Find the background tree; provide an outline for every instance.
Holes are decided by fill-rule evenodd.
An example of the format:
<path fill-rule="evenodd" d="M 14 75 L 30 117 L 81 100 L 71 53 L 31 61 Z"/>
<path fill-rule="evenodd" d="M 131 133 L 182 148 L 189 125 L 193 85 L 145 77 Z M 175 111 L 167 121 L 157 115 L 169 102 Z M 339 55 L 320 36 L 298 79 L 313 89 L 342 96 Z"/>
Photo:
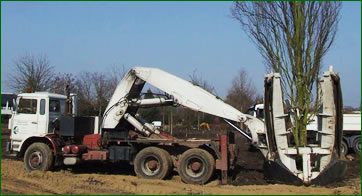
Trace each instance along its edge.
<path fill-rule="evenodd" d="M 215 88 L 205 80 L 203 78 L 201 75 L 197 75 L 197 69 L 195 69 L 192 74 L 193 75 L 189 75 L 190 81 L 191 83 L 200 87 L 211 93 L 215 93 Z"/>
<path fill-rule="evenodd" d="M 107 106 L 109 101 L 115 90 L 118 84 L 125 74 L 125 70 L 123 66 L 121 68 L 113 66 L 110 72 L 83 72 L 79 73 L 71 83 L 72 88 L 71 92 L 76 92 L 78 95 L 78 113 L 81 115 L 95 115 L 102 116 Z"/>
<path fill-rule="evenodd" d="M 109 74 L 109 78 L 111 87 L 111 90 L 114 92 L 118 84 L 123 78 L 127 72 L 127 71 L 124 66 L 120 66 L 112 65 L 111 68 L 111 70 Z"/>
<path fill-rule="evenodd" d="M 312 90 L 319 74 L 323 58 L 333 42 L 337 31 L 338 18 L 341 6 L 341 2 L 321 1 L 322 2 L 308 1 L 286 1 L 258 2 L 234 2 L 231 10 L 233 17 L 241 23 L 245 31 L 252 39 L 258 48 L 265 61 L 267 68 L 280 73 L 284 99 L 290 100 L 295 123 L 293 130 L 294 138 L 297 146 L 306 146 L 307 138 L 306 124 L 312 119 L 307 118 L 309 113 L 315 113 L 319 100 L 313 98 Z"/>
<path fill-rule="evenodd" d="M 10 88 L 14 89 L 15 91 L 20 93 L 23 92 L 29 92 L 44 91 L 49 89 L 52 84 L 52 80 L 54 76 L 53 68 L 50 64 L 48 57 L 45 55 L 41 55 L 37 57 L 29 55 L 23 56 L 18 58 L 15 62 L 15 69 L 9 80 L 10 82 Z"/>
<path fill-rule="evenodd" d="M 195 112 L 189 109 L 185 108 L 183 108 L 183 112 L 178 114 L 180 114 L 183 118 L 183 123 L 189 127 L 194 127 L 192 126 L 196 124 L 196 126 L 199 130 L 201 122 L 206 122 L 210 123 L 212 121 L 213 117 L 212 115 L 203 113 L 203 112 Z M 192 74 L 193 75 L 189 75 L 190 81 L 191 83 L 200 87 L 214 95 L 216 94 L 215 89 L 211 84 L 200 75 L 197 74 L 197 69 L 195 69 Z"/>
<path fill-rule="evenodd" d="M 71 93 L 72 92 L 76 92 L 77 90 L 77 88 L 76 84 L 75 86 L 76 78 L 73 74 L 69 73 L 57 73 L 52 81 L 51 93 L 63 94 L 66 95 L 66 94 L 65 90 L 67 85 L 69 85 Z"/>
<path fill-rule="evenodd" d="M 113 94 L 115 89 L 112 88 L 111 82 L 111 78 L 106 75 L 107 74 L 97 72 L 92 74 L 91 78 L 92 78 L 93 87 L 94 91 L 94 100 L 97 107 L 95 108 L 98 116 L 102 116 L 104 111 L 107 106 L 110 99 Z"/>
<path fill-rule="evenodd" d="M 145 120 L 150 123 L 153 121 L 159 121 L 162 119 L 161 112 L 162 108 L 158 107 L 148 107 L 144 108 L 140 107 L 138 110 L 138 114 Z M 160 97 L 158 95 L 153 93 L 151 89 L 149 88 L 143 96 L 143 99 L 149 99 L 156 98 Z"/>
<path fill-rule="evenodd" d="M 238 75 L 234 77 L 232 81 L 232 85 L 228 92 L 226 99 L 226 102 L 233 106 L 239 110 L 245 113 L 251 105 L 255 103 L 257 96 L 256 88 L 252 81 L 248 76 L 246 71 L 244 69 L 240 69 Z"/>
<path fill-rule="evenodd" d="M 94 96 L 95 94 L 93 89 L 92 78 L 92 73 L 88 72 L 81 72 L 81 73 L 77 75 L 77 79 L 75 83 L 76 87 L 76 92 L 78 96 L 78 114 L 81 115 L 85 116 L 90 115 L 98 115 L 95 111 L 94 104 L 94 100 L 95 100 Z"/>

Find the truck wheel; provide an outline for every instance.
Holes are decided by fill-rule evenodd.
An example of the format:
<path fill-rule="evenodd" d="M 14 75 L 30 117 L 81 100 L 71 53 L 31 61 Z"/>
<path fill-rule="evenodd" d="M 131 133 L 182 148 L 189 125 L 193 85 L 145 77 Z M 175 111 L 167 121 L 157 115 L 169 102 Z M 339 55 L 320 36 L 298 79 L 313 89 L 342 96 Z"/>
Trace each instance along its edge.
<path fill-rule="evenodd" d="M 27 149 L 25 153 L 24 159 L 25 169 L 28 171 L 38 170 L 42 171 L 46 171 L 50 169 L 53 163 L 53 159 L 54 159 L 52 152 L 48 145 L 44 143 L 32 143 Z"/>
<path fill-rule="evenodd" d="M 361 139 L 362 138 L 358 137 L 354 139 L 353 142 L 353 149 L 356 154 L 360 156 L 361 156 Z"/>
<path fill-rule="evenodd" d="M 343 156 L 346 156 L 348 151 L 348 146 L 345 141 L 342 140 L 341 147 L 341 152 Z"/>
<path fill-rule="evenodd" d="M 136 175 L 143 178 L 152 179 L 163 179 L 167 177 L 170 172 L 172 168 L 172 164 L 170 160 L 171 160 L 169 153 L 163 149 L 155 147 L 147 147 L 140 151 L 136 156 L 134 162 L 134 168 Z"/>
<path fill-rule="evenodd" d="M 215 161 L 213 157 L 210 153 L 206 151 L 201 149 L 196 148 L 194 149 L 190 149 L 183 153 L 180 160 L 180 164 L 178 168 L 178 172 L 181 177 L 182 181 L 189 184 L 204 184 L 210 179 L 214 172 L 215 165 Z"/>

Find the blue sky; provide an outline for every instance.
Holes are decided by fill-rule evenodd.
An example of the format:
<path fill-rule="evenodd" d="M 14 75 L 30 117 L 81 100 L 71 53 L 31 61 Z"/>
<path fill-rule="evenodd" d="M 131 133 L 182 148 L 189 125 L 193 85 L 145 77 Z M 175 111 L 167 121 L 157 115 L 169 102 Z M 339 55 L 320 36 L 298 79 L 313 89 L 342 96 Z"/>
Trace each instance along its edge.
<path fill-rule="evenodd" d="M 128 69 L 134 66 L 144 66 L 157 67 L 186 79 L 195 71 L 215 87 L 216 93 L 221 97 L 225 97 L 233 79 L 241 68 L 245 69 L 253 80 L 260 94 L 263 90 L 263 78 L 266 72 L 263 61 L 256 48 L 242 30 L 238 23 L 230 17 L 230 9 L 232 2 L 1 2 L 1 91 L 11 92 L 7 84 L 7 78 L 13 69 L 15 60 L 20 56 L 31 54 L 36 56 L 40 54 L 46 54 L 57 72 L 72 73 L 76 74 L 82 71 L 110 71 L 111 66 L 124 66 Z M 336 71 L 340 72 L 344 101 L 344 105 L 359 106 L 361 98 L 361 2 L 343 2 L 338 34 L 334 44 L 324 59 L 322 71 L 328 69 L 328 65 L 334 65 Z"/>

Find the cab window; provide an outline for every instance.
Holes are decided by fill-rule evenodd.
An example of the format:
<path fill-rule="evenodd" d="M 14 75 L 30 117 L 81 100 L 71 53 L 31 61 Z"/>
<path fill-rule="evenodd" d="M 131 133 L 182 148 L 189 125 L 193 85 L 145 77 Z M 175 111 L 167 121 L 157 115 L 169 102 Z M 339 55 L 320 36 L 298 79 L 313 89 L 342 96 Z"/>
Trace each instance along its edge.
<path fill-rule="evenodd" d="M 250 116 L 254 116 L 254 108 L 250 108 L 249 110 L 248 108 L 247 114 L 252 115 Z"/>
<path fill-rule="evenodd" d="M 37 108 L 37 100 L 35 99 L 23 99 L 23 98 L 19 100 L 18 113 L 27 114 L 36 114 Z"/>
<path fill-rule="evenodd" d="M 264 109 L 259 109 L 257 112 L 257 118 L 262 119 L 264 119 Z"/>
<path fill-rule="evenodd" d="M 52 98 L 49 102 L 49 112 L 60 112 L 60 100 L 52 100 Z"/>
<path fill-rule="evenodd" d="M 44 115 L 45 113 L 45 101 L 46 103 L 45 99 L 41 99 L 40 104 L 40 115 Z"/>

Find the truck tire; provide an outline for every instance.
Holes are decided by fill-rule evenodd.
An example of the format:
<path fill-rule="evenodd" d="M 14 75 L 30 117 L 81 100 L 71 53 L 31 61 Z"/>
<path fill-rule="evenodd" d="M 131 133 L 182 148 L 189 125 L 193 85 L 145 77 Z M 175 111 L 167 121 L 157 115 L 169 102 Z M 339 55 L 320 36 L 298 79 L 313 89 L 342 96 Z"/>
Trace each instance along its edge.
<path fill-rule="evenodd" d="M 188 150 L 187 151 L 183 153 L 180 159 L 180 164 L 178 168 L 178 172 L 181 177 L 182 181 L 189 184 L 204 184 L 209 181 L 214 172 L 215 166 L 215 160 L 212 155 L 208 152 L 202 149 L 196 148 Z"/>
<path fill-rule="evenodd" d="M 353 141 L 353 149 L 355 153 L 359 156 L 361 156 L 361 139 L 360 137 L 356 137 Z"/>
<path fill-rule="evenodd" d="M 168 152 L 163 149 L 155 147 L 147 147 L 140 151 L 136 156 L 134 160 L 134 168 L 136 175 L 143 178 L 152 179 L 162 179 L 166 178 L 169 174 L 172 168 L 172 164 L 170 156 Z"/>
<path fill-rule="evenodd" d="M 52 166 L 54 157 L 52 152 L 48 145 L 44 143 L 32 143 L 27 149 L 25 153 L 24 158 L 25 169 L 30 172 L 31 171 L 36 170 L 45 171 L 49 170 Z"/>
<path fill-rule="evenodd" d="M 344 140 L 342 140 L 341 147 L 341 154 L 345 157 L 347 155 L 348 151 L 348 146 Z"/>

